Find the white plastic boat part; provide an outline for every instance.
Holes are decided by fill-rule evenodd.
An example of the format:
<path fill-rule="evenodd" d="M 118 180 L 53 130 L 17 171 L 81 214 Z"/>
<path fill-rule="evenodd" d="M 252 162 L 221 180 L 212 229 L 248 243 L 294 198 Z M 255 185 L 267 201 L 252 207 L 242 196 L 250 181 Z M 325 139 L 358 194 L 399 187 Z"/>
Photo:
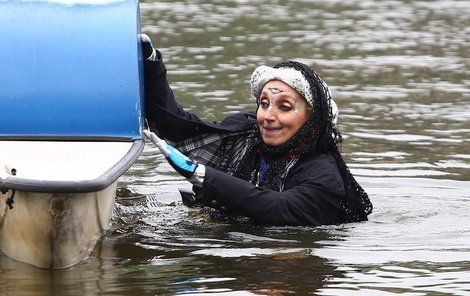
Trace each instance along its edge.
<path fill-rule="evenodd" d="M 87 258 L 102 235 L 107 229 L 113 210 L 118 177 L 129 168 L 139 155 L 143 148 L 143 141 L 127 142 L 78 142 L 0 141 L 0 189 L 6 193 L 0 193 L 0 250 L 13 259 L 45 268 L 63 268 L 71 266 Z M 13 209 L 9 209 L 6 200 L 15 190 Z M 13 168 L 17 175 L 11 174 Z"/>

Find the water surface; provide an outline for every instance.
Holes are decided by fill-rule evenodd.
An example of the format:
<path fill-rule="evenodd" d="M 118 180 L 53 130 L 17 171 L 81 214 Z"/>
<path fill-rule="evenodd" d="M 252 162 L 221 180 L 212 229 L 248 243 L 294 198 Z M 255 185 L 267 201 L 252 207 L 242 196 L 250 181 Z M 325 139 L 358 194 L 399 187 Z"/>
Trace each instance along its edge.
<path fill-rule="evenodd" d="M 200 1 L 144 1 L 141 5 L 143 31 L 149 34 L 164 56 L 173 88 L 180 103 L 207 120 L 219 120 L 231 113 L 255 108 L 249 93 L 248 81 L 253 68 L 262 64 L 272 65 L 284 59 L 296 59 L 314 66 L 329 85 L 340 110 L 339 126 L 345 138 L 342 151 L 351 169 L 374 203 L 374 211 L 368 222 L 325 227 L 259 227 L 211 222 L 202 212 L 181 205 L 178 188 L 190 188 L 189 184 L 176 174 L 152 145 L 147 146 L 140 159 L 121 180 L 120 186 L 141 196 L 119 196 L 110 230 L 87 261 L 65 270 L 55 271 L 37 269 L 0 255 L 0 294 L 15 295 L 20 291 L 23 295 L 56 294 L 163 295 L 167 294 L 282 295 L 291 293 L 325 295 L 470 295 L 470 54 L 470 1 L 304 1 Z"/>

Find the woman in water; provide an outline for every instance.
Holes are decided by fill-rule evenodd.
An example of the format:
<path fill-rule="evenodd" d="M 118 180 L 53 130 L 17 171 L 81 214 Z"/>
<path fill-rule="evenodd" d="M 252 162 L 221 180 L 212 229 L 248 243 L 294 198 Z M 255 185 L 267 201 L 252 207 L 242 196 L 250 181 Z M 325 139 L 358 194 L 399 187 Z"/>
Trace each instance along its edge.
<path fill-rule="evenodd" d="M 193 185 L 195 194 L 184 200 L 186 204 L 198 204 L 214 208 L 223 215 L 248 217 L 256 223 L 272 225 L 321 225 L 365 221 L 372 210 L 372 205 L 366 193 L 351 174 L 338 149 L 342 139 L 336 125 L 337 109 L 327 86 L 313 69 L 306 65 L 295 61 L 285 61 L 272 67 L 262 66 L 255 69 L 251 77 L 251 92 L 256 100 L 255 112 L 243 112 L 231 115 L 220 122 L 205 122 L 194 114 L 186 111 L 176 102 L 166 78 L 166 69 L 160 53 L 152 47 L 150 39 L 144 35 L 142 45 L 147 58 L 145 62 L 146 115 L 151 132 L 145 131 L 146 137 L 156 144 L 176 171 L 187 178 Z"/>

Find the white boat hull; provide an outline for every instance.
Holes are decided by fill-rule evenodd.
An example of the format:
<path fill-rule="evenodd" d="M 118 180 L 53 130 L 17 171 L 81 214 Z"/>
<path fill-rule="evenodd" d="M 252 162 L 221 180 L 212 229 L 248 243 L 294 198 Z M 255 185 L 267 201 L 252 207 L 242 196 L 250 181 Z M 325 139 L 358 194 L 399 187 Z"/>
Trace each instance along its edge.
<path fill-rule="evenodd" d="M 116 182 L 138 158 L 144 146 L 142 133 L 145 119 L 144 64 L 140 39 L 137 35 L 140 30 L 139 2 L 135 0 L 72 0 L 36 1 L 26 0 L 0 1 L 0 111 L 0 193 L 0 234 L 0 251 L 17 260 L 48 268 L 61 268 L 73 265 L 87 257 L 106 228 L 112 213 L 115 195 Z M 9 209 L 5 202 L 12 190 L 16 190 L 13 209 Z"/>
<path fill-rule="evenodd" d="M 5 202 L 11 192 L 4 194 L 0 193 L 0 250 L 8 256 L 19 261 L 28 263 L 43 268 L 65 268 L 73 265 L 87 258 L 100 238 L 106 232 L 113 211 L 117 181 L 103 190 L 97 192 L 79 193 L 40 193 L 21 191 L 15 191 L 13 209 L 9 209 Z"/>

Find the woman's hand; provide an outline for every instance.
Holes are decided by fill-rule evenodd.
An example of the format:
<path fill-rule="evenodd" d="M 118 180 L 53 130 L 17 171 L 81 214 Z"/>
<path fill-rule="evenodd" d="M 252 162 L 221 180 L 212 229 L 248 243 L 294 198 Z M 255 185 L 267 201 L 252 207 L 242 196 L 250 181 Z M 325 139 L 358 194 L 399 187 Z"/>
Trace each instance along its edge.
<path fill-rule="evenodd" d="M 142 48 L 142 52 L 144 59 L 153 60 L 155 60 L 156 56 L 156 52 L 153 46 L 151 38 L 146 34 L 140 34 L 138 35 Z"/>
<path fill-rule="evenodd" d="M 172 167 L 179 173 L 183 176 L 187 178 L 191 178 L 194 174 L 199 164 L 194 163 L 191 159 L 184 155 L 179 151 L 172 146 L 167 144 L 164 140 L 160 139 L 156 134 L 145 129 L 143 132 L 146 138 L 155 144 L 166 158 Z"/>

